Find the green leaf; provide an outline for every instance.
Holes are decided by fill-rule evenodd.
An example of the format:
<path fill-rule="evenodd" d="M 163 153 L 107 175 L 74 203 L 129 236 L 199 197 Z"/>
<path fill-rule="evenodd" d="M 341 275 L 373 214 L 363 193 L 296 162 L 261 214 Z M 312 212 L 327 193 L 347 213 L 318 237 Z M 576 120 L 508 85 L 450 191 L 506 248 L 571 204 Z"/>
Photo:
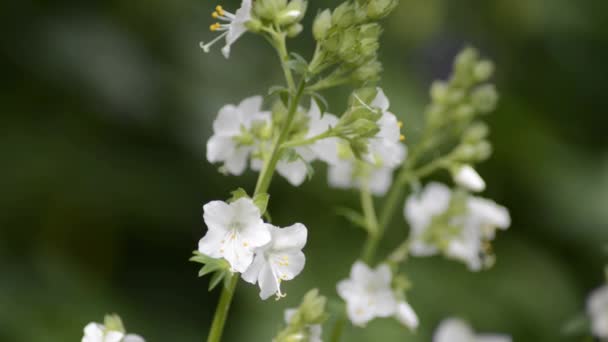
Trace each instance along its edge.
<path fill-rule="evenodd" d="M 218 263 L 208 263 L 202 267 L 198 274 L 199 277 L 201 277 L 222 268 L 220 264 Z"/>
<path fill-rule="evenodd" d="M 194 255 L 188 260 L 195 262 L 206 264 L 216 259 L 214 259 L 208 256 L 203 254 L 196 250 L 192 252 Z"/>
<path fill-rule="evenodd" d="M 266 212 L 269 199 L 269 195 L 266 193 L 262 193 L 254 196 L 253 201 L 255 205 L 259 208 L 260 212 L 260 213 L 264 214 Z"/>
<path fill-rule="evenodd" d="M 328 103 L 326 99 L 320 94 L 316 92 L 311 92 L 310 95 L 319 107 L 321 112 L 321 113 L 325 113 L 327 111 L 328 107 Z"/>
<path fill-rule="evenodd" d="M 289 148 L 283 153 L 282 158 L 284 160 L 289 163 L 294 162 L 300 159 L 300 156 L 295 149 L 291 148 Z"/>
<path fill-rule="evenodd" d="M 220 283 L 225 276 L 227 271 L 226 270 L 223 270 L 215 272 L 211 278 L 209 285 L 208 290 L 211 291 Z"/>
<path fill-rule="evenodd" d="M 289 93 L 289 91 L 286 87 L 282 86 L 271 86 L 268 91 L 268 95 L 270 96 L 282 93 L 282 92 L 287 93 Z"/>
<path fill-rule="evenodd" d="M 307 173 L 307 179 L 310 181 L 314 175 L 315 173 L 314 169 L 311 164 L 311 163 L 308 162 L 303 160 L 306 167 Z"/>
<path fill-rule="evenodd" d="M 231 192 L 232 197 L 229 200 L 228 198 L 228 203 L 232 203 L 241 198 L 249 198 L 248 194 L 247 193 L 244 189 L 240 188 L 237 189 Z"/>
<path fill-rule="evenodd" d="M 364 216 L 360 213 L 352 209 L 344 207 L 340 207 L 335 210 L 338 215 L 343 217 L 355 225 L 366 230 L 367 230 L 367 225 Z"/>
<path fill-rule="evenodd" d="M 295 72 L 301 75 L 306 75 L 308 72 L 308 64 L 306 60 L 301 56 L 295 53 L 291 53 L 291 55 L 292 59 L 291 59 L 287 62 L 287 66 Z"/>

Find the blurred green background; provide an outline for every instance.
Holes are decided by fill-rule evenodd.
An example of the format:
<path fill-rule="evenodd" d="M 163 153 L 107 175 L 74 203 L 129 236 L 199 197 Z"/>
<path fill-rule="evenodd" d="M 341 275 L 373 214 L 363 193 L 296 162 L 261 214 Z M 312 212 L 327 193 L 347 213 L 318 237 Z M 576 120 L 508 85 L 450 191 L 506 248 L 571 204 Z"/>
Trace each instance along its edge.
<path fill-rule="evenodd" d="M 224 60 L 218 48 L 206 56 L 197 45 L 200 40 L 209 40 L 210 14 L 216 3 L 205 0 L 57 1 L 20 0 L 0 3 L 2 79 L 0 134 L 0 341 L 80 341 L 85 323 L 102 320 L 105 313 L 119 312 L 130 331 L 144 335 L 148 341 L 204 341 L 219 292 L 207 293 L 208 278 L 197 279 L 198 266 L 187 261 L 204 232 L 201 204 L 213 199 L 223 199 L 238 185 L 252 191 L 256 176 L 224 177 L 205 158 L 205 142 L 211 132 L 211 123 L 221 106 L 261 92 L 283 80 L 274 52 L 260 37 L 249 34 L 234 45 L 231 60 Z M 606 1 L 530 0 L 404 0 L 386 23 L 381 59 L 386 69 L 381 84 L 392 101 L 392 110 L 405 122 L 404 129 L 409 143 L 415 143 L 431 80 L 448 76 L 452 57 L 467 43 L 476 46 L 497 64 L 496 82 L 502 97 L 498 111 L 490 118 L 495 155 L 479 168 L 489 185 L 485 195 L 510 208 L 513 220 L 512 229 L 500 235 L 495 245 L 499 263 L 490 271 L 471 275 L 463 265 L 438 258 L 412 260 L 405 268 L 415 285 L 408 295 L 422 322 L 418 333 L 411 334 L 391 320 L 375 320 L 366 330 L 349 329 L 343 341 L 430 341 L 431 332 L 442 318 L 455 315 L 469 320 L 479 331 L 510 332 L 516 341 L 559 341 L 562 324 L 583 311 L 586 294 L 603 281 L 604 244 L 608 239 L 608 136 L 606 132 L 608 37 Z M 260 302 L 256 287 L 240 284 L 225 335 L 227 341 L 269 341 L 282 324 L 282 309 L 296 305 L 307 289 L 318 286 L 322 293 L 335 298 L 335 283 L 346 276 L 360 249 L 365 235 L 334 214 L 333 205 L 357 207 L 356 193 L 327 189 L 325 171 L 319 169 L 313 180 L 295 189 L 276 176 L 270 191 L 273 220 L 281 226 L 298 220 L 309 226 L 306 269 L 296 280 L 285 284 L 286 300 Z M 388 252 L 405 234 L 405 220 L 398 214 L 382 249 Z M 313 42 L 307 30 L 289 46 L 306 57 L 311 55 Z M 339 112 L 346 106 L 340 91 L 330 94 L 330 111 Z M 336 1 L 312 1 L 307 20 L 308 25 L 319 7 L 335 6 Z M 221 4 L 228 10 L 238 7 L 236 0 Z"/>

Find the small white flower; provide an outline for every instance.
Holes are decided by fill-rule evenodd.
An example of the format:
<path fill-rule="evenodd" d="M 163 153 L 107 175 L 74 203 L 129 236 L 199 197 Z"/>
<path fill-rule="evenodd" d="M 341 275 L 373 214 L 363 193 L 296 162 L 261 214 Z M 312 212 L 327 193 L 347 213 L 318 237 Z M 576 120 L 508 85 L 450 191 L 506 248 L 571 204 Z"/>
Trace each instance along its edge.
<path fill-rule="evenodd" d="M 267 226 L 262 220 L 259 208 L 248 198 L 241 198 L 229 204 L 221 201 L 213 201 L 204 205 L 204 220 L 208 228 L 207 234 L 199 241 L 198 251 L 210 257 L 226 259 L 234 272 L 244 272 L 252 263 L 255 248 L 264 245 L 270 241 L 271 235 Z"/>
<path fill-rule="evenodd" d="M 211 46 L 220 40 L 225 37 L 226 45 L 222 48 L 222 52 L 225 58 L 229 58 L 231 45 L 247 31 L 246 23 L 251 19 L 252 5 L 252 0 L 243 0 L 240 7 L 235 14 L 225 11 L 220 5 L 216 6 L 215 10 L 212 14 L 212 17 L 227 23 L 224 24 L 216 23 L 210 26 L 210 31 L 221 31 L 222 33 L 208 43 L 201 42 L 200 45 L 204 52 L 209 52 Z"/>
<path fill-rule="evenodd" d="M 265 300 L 276 293 L 277 299 L 284 296 L 280 288 L 281 282 L 291 280 L 295 277 L 303 270 L 305 262 L 305 256 L 302 250 L 306 243 L 307 237 L 307 229 L 303 224 L 297 223 L 293 225 L 285 228 L 280 228 L 267 224 L 271 235 L 271 241 L 255 250 L 255 257 L 250 267 L 242 274 L 242 278 L 246 281 L 253 284 L 259 283 L 260 291 L 260 297 Z"/>
<path fill-rule="evenodd" d="M 262 101 L 262 96 L 254 96 L 243 100 L 238 106 L 231 105 L 227 105 L 221 108 L 217 117 L 213 123 L 214 134 L 207 142 L 207 160 L 212 163 L 223 162 L 223 165 L 228 172 L 234 175 L 239 175 L 243 173 L 247 165 L 248 158 L 254 147 L 254 142 L 250 145 L 245 145 L 238 143 L 237 138 L 241 136 L 246 131 L 250 129 L 253 123 L 257 121 L 266 122 L 270 121 L 270 113 L 261 111 Z"/>
<path fill-rule="evenodd" d="M 300 338 L 296 341 L 309 342 L 322 342 L 322 326 L 319 324 L 314 324 L 306 327 L 307 333 L 306 331 L 306 336 L 297 336 Z M 284 318 L 286 323 L 289 324 L 293 316 L 297 311 L 297 309 L 287 309 L 284 313 Z M 308 338 L 305 341 L 304 338 Z"/>
<path fill-rule="evenodd" d="M 382 110 L 382 116 L 377 123 L 380 129 L 376 136 L 370 139 L 369 148 L 367 159 L 375 165 L 393 169 L 400 165 L 405 160 L 406 154 L 405 146 L 401 142 L 405 138 L 400 132 L 402 123 L 398 121 L 395 115 L 389 111 L 389 101 L 381 88 L 377 88 L 377 95 L 369 106 Z"/>
<path fill-rule="evenodd" d="M 453 176 L 455 183 L 464 188 L 471 191 L 476 192 L 480 192 L 484 190 L 486 186 L 485 182 L 475 169 L 469 165 L 464 165 L 459 168 L 455 172 Z"/>
<path fill-rule="evenodd" d="M 374 270 L 370 269 L 365 263 L 358 261 L 351 267 L 350 278 L 340 281 L 337 286 L 337 291 L 340 297 L 347 302 L 347 314 L 352 323 L 357 326 L 364 326 L 375 317 L 388 317 L 396 314 L 397 303 L 391 287 L 392 274 L 388 266 L 384 264 L 379 266 Z"/>
<path fill-rule="evenodd" d="M 342 189 L 361 188 L 366 181 L 370 191 L 374 195 L 380 196 L 384 195 L 389 189 L 393 179 L 393 169 L 385 167 L 376 167 L 372 165 L 355 160 L 340 161 L 329 166 L 328 171 L 328 182 L 332 187 Z M 367 176 L 363 177 L 364 173 Z"/>
<path fill-rule="evenodd" d="M 402 301 L 397 303 L 396 313 L 395 314 L 395 318 L 402 324 L 412 330 L 414 330 L 418 327 L 419 323 L 418 317 L 412 307 L 406 301 Z"/>
<path fill-rule="evenodd" d="M 594 290 L 589 296 L 587 300 L 587 313 L 591 320 L 591 329 L 594 336 L 603 339 L 608 339 L 608 284 Z"/>
<path fill-rule="evenodd" d="M 85 326 L 84 331 L 84 335 L 81 342 L 145 342 L 141 336 L 133 334 L 129 334 L 125 335 L 123 332 L 117 331 L 108 331 L 104 325 L 97 323 L 90 323 Z"/>
<path fill-rule="evenodd" d="M 506 335 L 488 334 L 476 334 L 468 324 L 460 319 L 451 318 L 442 321 L 436 330 L 433 337 L 433 342 L 511 342 L 511 337 Z"/>

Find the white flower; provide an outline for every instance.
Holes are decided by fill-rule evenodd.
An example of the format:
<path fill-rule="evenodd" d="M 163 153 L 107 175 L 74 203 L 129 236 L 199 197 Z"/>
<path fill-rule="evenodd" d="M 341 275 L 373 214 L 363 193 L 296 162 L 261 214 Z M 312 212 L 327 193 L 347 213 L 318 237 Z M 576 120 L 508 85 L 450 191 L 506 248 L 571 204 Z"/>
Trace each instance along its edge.
<path fill-rule="evenodd" d="M 485 182 L 477 172 L 476 170 L 469 165 L 464 165 L 455 172 L 453 176 L 455 182 L 460 186 L 468 190 L 475 192 L 480 192 L 484 190 L 486 186 Z"/>
<path fill-rule="evenodd" d="M 228 172 L 235 175 L 239 175 L 243 173 L 247 165 L 247 160 L 253 148 L 253 140 L 250 145 L 245 145 L 238 142 L 237 138 L 243 135 L 243 130 L 248 131 L 254 122 L 258 121 L 267 122 L 270 120 L 270 112 L 261 112 L 262 100 L 262 96 L 254 96 L 243 100 L 238 106 L 231 105 L 227 105 L 221 108 L 217 117 L 213 123 L 214 135 L 207 141 L 207 158 L 210 163 L 223 162 L 223 165 Z"/>
<path fill-rule="evenodd" d="M 388 111 L 389 102 L 382 89 L 377 88 L 377 95 L 369 106 L 382 110 L 382 115 L 377 123 L 380 130 L 375 136 L 369 139 L 368 153 L 363 157 L 367 164 L 358 160 L 351 153 L 341 156 L 339 151 L 346 148 L 345 143 L 337 140 L 331 141 L 333 146 L 324 146 L 325 154 L 336 157 L 327 158 L 330 165 L 328 172 L 328 181 L 330 186 L 343 189 L 354 188 L 361 188 L 365 183 L 374 195 L 382 196 L 386 193 L 392 183 L 394 170 L 402 164 L 407 154 L 407 147 L 400 142 L 405 138 L 399 133 L 402 123 L 398 121 L 395 115 Z"/>
<path fill-rule="evenodd" d="M 418 327 L 419 323 L 418 317 L 412 307 L 406 301 L 402 301 L 397 303 L 395 318 L 402 324 L 410 329 L 414 330 Z"/>
<path fill-rule="evenodd" d="M 307 164 L 318 158 L 327 162 L 334 161 L 337 155 L 335 144 L 338 138 L 327 138 L 318 140 L 311 145 L 295 147 L 295 151 L 301 157 L 294 161 L 281 160 L 277 165 L 277 172 L 288 180 L 294 186 L 300 186 L 304 181 L 308 172 Z M 336 125 L 338 119 L 335 115 L 327 113 L 323 115 L 315 100 L 311 100 L 311 104 L 307 116 L 309 120 L 307 131 L 303 139 L 312 138 L 325 132 L 332 127 Z"/>
<path fill-rule="evenodd" d="M 123 332 L 117 331 L 108 331 L 104 325 L 97 323 L 88 323 L 84 329 L 84 335 L 81 342 L 145 342 L 141 336 L 133 334 L 129 334 L 125 335 Z"/>
<path fill-rule="evenodd" d="M 297 341 L 308 342 L 322 342 L 322 326 L 319 324 L 314 324 L 306 327 L 306 336 L 297 336 Z M 297 311 L 297 309 L 287 309 L 284 313 L 284 318 L 286 323 L 289 324 L 293 316 Z M 306 337 L 306 340 L 302 339 Z"/>
<path fill-rule="evenodd" d="M 241 198 L 229 204 L 221 201 L 213 201 L 204 205 L 204 220 L 208 228 L 206 235 L 199 242 L 198 251 L 212 258 L 223 258 L 227 260 L 233 272 L 244 272 L 252 263 L 255 248 L 262 246 L 270 241 L 271 235 L 267 226 L 262 220 L 260 211 L 250 198 Z"/>
<path fill-rule="evenodd" d="M 589 296 L 587 300 L 587 313 L 591 320 L 591 329 L 594 336 L 603 339 L 608 339 L 608 284 L 594 290 Z"/>
<path fill-rule="evenodd" d="M 365 263 L 358 261 L 351 267 L 350 278 L 340 281 L 337 286 L 337 291 L 340 297 L 346 301 L 348 317 L 354 325 L 360 326 L 364 326 L 375 317 L 388 317 L 396 314 L 397 303 L 390 285 L 392 276 L 389 267 L 384 264 L 379 266 L 374 270 L 370 269 Z"/>
<path fill-rule="evenodd" d="M 301 250 L 305 246 L 307 238 L 307 229 L 303 224 L 297 223 L 293 225 L 285 228 L 280 228 L 267 224 L 271 235 L 271 241 L 255 250 L 255 257 L 250 267 L 242 274 L 242 278 L 246 281 L 253 284 L 259 283 L 260 291 L 260 297 L 264 300 L 277 293 L 277 298 L 283 297 L 280 287 L 282 281 L 292 280 L 296 276 L 303 270 L 305 262 L 305 256 Z"/>
<path fill-rule="evenodd" d="M 511 342 L 511 338 L 507 335 L 487 334 L 482 334 L 476 335 L 475 333 L 467 323 L 459 319 L 451 318 L 442 321 L 436 330 L 433 337 L 433 342 Z"/>
<path fill-rule="evenodd" d="M 222 48 L 222 52 L 225 58 L 229 58 L 231 45 L 242 35 L 247 31 L 246 23 L 251 19 L 252 5 L 252 0 L 243 0 L 239 9 L 233 14 L 224 10 L 220 5 L 216 6 L 215 10 L 212 14 L 212 17 L 220 20 L 226 22 L 225 24 L 216 23 L 210 26 L 210 31 L 221 31 L 223 32 L 210 42 L 206 44 L 203 42 L 199 43 L 201 47 L 206 53 L 210 51 L 211 46 L 224 37 L 225 37 L 226 45 Z"/>
<path fill-rule="evenodd" d="M 434 239 L 429 240 L 428 231 L 431 227 L 434 218 L 445 213 L 449 208 L 452 198 L 451 190 L 445 185 L 438 183 L 429 183 L 420 194 L 413 194 L 407 199 L 404 211 L 405 216 L 411 227 L 411 238 L 410 253 L 415 256 L 428 256 L 443 252 L 447 257 L 462 261 L 473 271 L 478 271 L 490 264 L 493 260 L 486 252 L 486 242 L 494 239 L 496 229 L 507 229 L 510 225 L 510 217 L 507 209 L 490 200 L 469 195 L 466 200 L 464 213 L 449 219 L 451 232 L 446 233 L 445 239 L 447 243 L 441 250 Z M 452 231 L 454 227 L 458 229 L 456 232 Z M 433 238 L 439 238 L 434 234 Z"/>

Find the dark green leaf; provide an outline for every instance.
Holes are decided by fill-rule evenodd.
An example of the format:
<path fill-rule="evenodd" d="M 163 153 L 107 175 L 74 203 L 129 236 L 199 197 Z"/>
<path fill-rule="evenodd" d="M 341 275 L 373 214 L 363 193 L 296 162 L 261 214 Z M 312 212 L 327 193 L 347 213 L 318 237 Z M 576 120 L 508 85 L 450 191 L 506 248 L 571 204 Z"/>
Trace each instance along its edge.
<path fill-rule="evenodd" d="M 248 194 L 247 193 L 244 189 L 240 188 L 237 189 L 231 192 L 232 197 L 227 201 L 230 203 L 231 203 L 241 198 L 249 198 Z"/>
<path fill-rule="evenodd" d="M 220 283 L 225 276 L 228 271 L 222 270 L 214 273 L 210 281 L 208 290 L 211 291 Z"/>

